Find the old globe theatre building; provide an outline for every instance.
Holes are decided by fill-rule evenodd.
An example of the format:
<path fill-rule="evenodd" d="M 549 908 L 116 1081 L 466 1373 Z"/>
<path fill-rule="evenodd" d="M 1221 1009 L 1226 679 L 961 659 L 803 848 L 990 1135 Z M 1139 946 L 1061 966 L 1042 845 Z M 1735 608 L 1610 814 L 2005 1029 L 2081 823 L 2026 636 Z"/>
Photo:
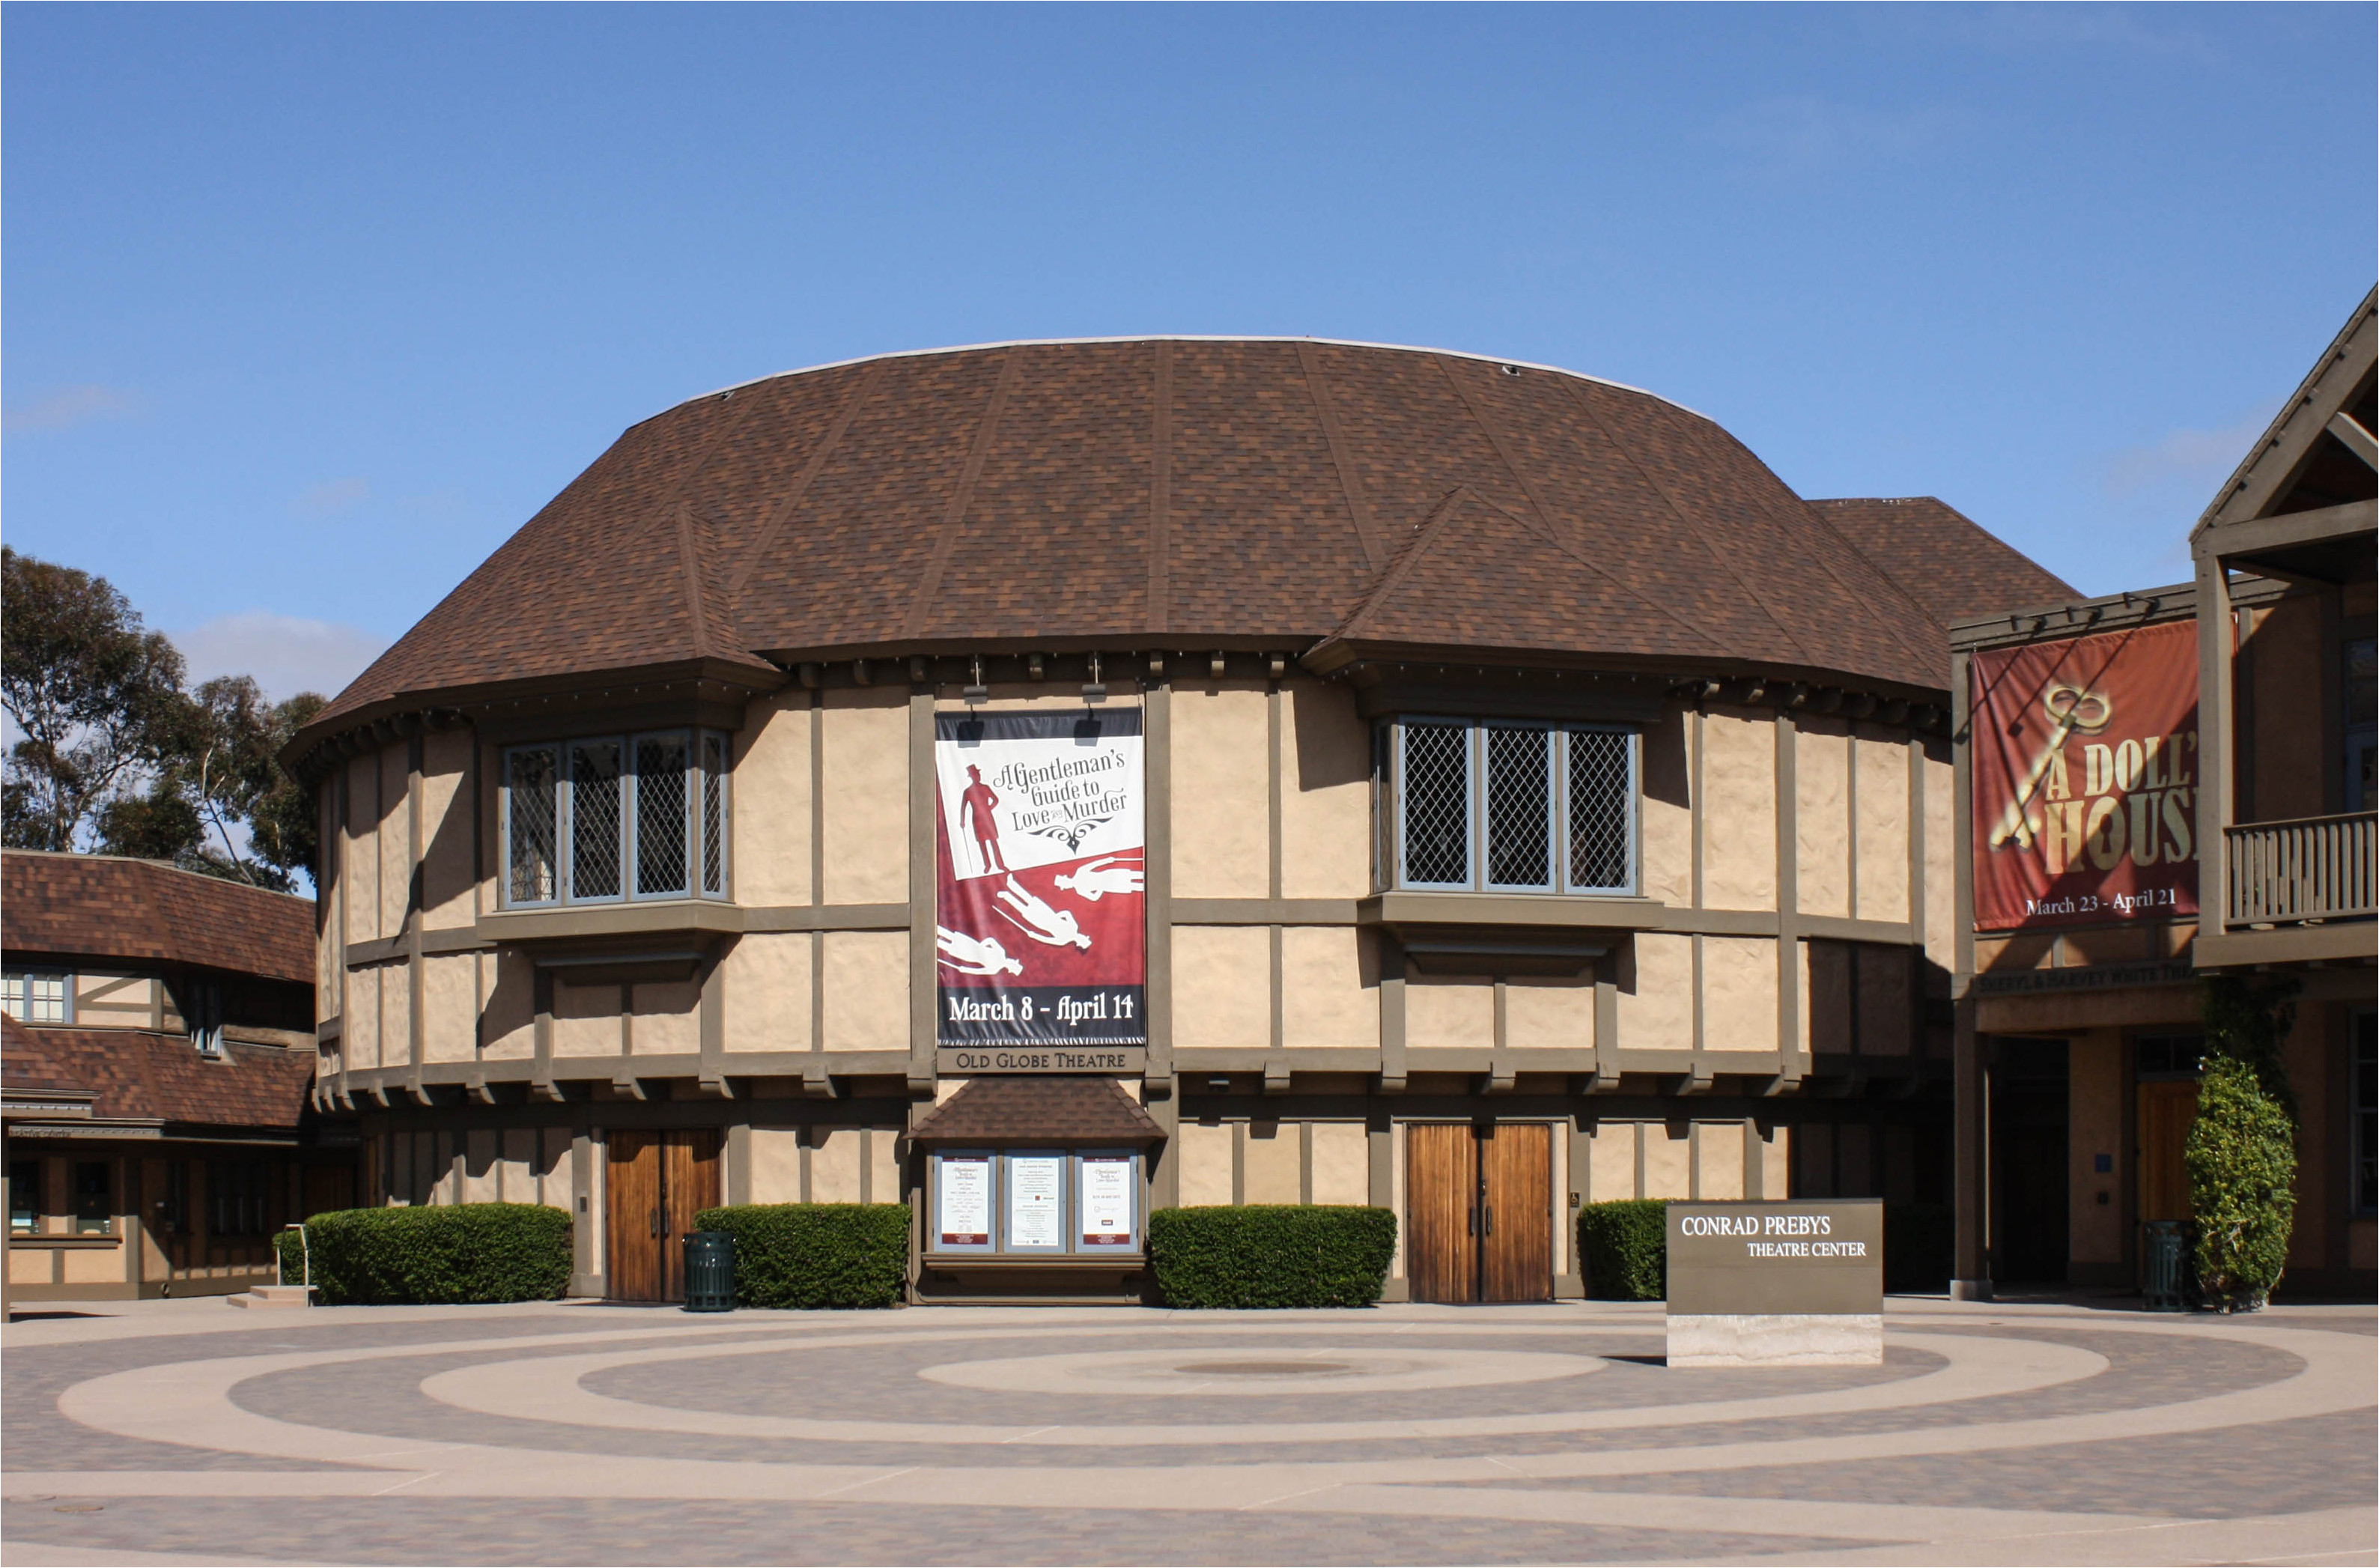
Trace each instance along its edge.
<path fill-rule="evenodd" d="M 1139 1296 L 1148 1212 L 1174 1204 L 1381 1203 L 1402 1221 L 1393 1294 L 1455 1302 L 1578 1294 L 1571 1210 L 1609 1197 L 1866 1196 L 1947 1202 L 1953 843 L 1947 621 L 2071 591 L 1935 501 L 1805 502 L 1712 421 L 1652 395 L 1561 370 L 1447 353 L 1299 340 L 1157 339 L 1019 344 L 883 357 L 773 378 L 691 401 L 633 428 L 328 707 L 288 754 L 321 797 L 320 1100 L 357 1113 L 376 1201 L 549 1201 L 577 1214 L 577 1289 L 633 1298 L 672 1295 L 675 1237 L 715 1201 L 912 1203 L 922 1299 Z"/>

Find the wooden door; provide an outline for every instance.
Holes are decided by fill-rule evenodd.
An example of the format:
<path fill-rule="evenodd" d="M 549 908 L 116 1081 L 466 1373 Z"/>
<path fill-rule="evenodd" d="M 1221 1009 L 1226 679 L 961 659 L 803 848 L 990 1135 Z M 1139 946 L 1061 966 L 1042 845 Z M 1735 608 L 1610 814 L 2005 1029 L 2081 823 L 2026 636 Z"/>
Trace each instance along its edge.
<path fill-rule="evenodd" d="M 683 1236 L 694 1226 L 694 1214 L 719 1202 L 720 1182 L 718 1130 L 706 1129 L 612 1129 L 608 1136 L 607 1230 L 610 1293 L 615 1300 L 668 1301 L 683 1298 Z"/>
<path fill-rule="evenodd" d="M 1489 1302 L 1539 1301 L 1552 1298 L 1552 1270 L 1551 1128 L 1543 1124 L 1508 1124 L 1481 1128 L 1478 1144 L 1480 1173 L 1479 1299 Z"/>
<path fill-rule="evenodd" d="M 1460 1124 L 1414 1124 L 1407 1128 L 1407 1272 L 1412 1300 L 1466 1304 L 1479 1299 L 1478 1239 L 1479 1161 L 1477 1139 L 1471 1127 Z"/>
<path fill-rule="evenodd" d="M 2144 1082 L 2138 1085 L 2139 1216 L 2143 1221 L 2190 1219 L 2191 1215 L 2187 1180 L 2182 1160 L 2184 1142 L 2197 1113 L 2198 1084 L 2192 1079 Z"/>

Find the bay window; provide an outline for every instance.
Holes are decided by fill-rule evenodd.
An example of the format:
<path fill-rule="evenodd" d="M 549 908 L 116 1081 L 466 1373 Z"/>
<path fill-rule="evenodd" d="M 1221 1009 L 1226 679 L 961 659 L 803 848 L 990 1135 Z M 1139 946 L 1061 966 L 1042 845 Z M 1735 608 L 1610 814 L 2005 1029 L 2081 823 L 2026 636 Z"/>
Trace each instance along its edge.
<path fill-rule="evenodd" d="M 507 906 L 727 897 L 729 737 L 717 731 L 676 730 L 513 746 L 505 752 L 501 785 L 502 892 Z"/>
<path fill-rule="evenodd" d="M 1439 890 L 1631 895 L 1636 891 L 1638 737 L 1631 729 L 1598 725 L 1415 717 L 1385 722 L 1380 730 L 1381 882 L 1389 887 Z"/>

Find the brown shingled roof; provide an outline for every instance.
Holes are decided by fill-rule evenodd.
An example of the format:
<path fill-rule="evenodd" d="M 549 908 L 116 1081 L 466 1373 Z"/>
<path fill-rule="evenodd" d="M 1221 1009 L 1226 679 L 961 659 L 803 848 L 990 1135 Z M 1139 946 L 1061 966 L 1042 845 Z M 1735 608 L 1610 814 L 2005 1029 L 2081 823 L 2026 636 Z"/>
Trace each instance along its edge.
<path fill-rule="evenodd" d="M 2080 597 L 2077 590 L 1936 497 L 1848 499 L 1815 501 L 1806 503 L 1864 555 L 1895 580 L 1943 626 L 1969 617 L 2065 602 Z"/>
<path fill-rule="evenodd" d="M 973 1080 L 921 1118 L 911 1136 L 913 1141 L 929 1144 L 1039 1145 L 1141 1145 L 1163 1140 L 1163 1130 L 1113 1079 L 1097 1077 L 1020 1076 Z"/>
<path fill-rule="evenodd" d="M 10 954 L 186 966 L 309 984 L 316 979 L 313 901 L 140 860 L 10 850 L 0 853 L 0 943 Z"/>
<path fill-rule="evenodd" d="M 58 1056 L 35 1032 L 18 1022 L 12 1015 L 0 1012 L 0 1089 L 11 1094 L 75 1093 L 85 1092 Z"/>
<path fill-rule="evenodd" d="M 1950 661 L 1942 625 L 1884 559 L 1862 549 L 1711 420 L 1648 393 L 1559 370 L 1423 350 L 1304 340 L 1138 339 L 1011 344 L 898 356 L 782 375 L 687 402 L 631 428 L 351 685 L 300 738 L 306 744 L 373 715 L 607 670 L 775 674 L 773 661 L 1047 644 L 1303 648 L 1346 626 L 1412 645 L 1814 669 L 1929 689 L 1943 686 Z M 1387 570 L 1432 516 L 1442 533 L 1399 579 Z"/>
<path fill-rule="evenodd" d="M 70 1087 L 96 1094 L 91 1113 L 94 1118 L 267 1130 L 295 1129 L 307 1106 L 315 1069 L 311 1053 L 227 1042 L 223 1061 L 204 1059 L 186 1036 L 129 1030 L 34 1027 L 10 1030 L 6 1042 L 8 1055 L 16 1055 L 19 1034 L 30 1037 L 47 1072 Z"/>

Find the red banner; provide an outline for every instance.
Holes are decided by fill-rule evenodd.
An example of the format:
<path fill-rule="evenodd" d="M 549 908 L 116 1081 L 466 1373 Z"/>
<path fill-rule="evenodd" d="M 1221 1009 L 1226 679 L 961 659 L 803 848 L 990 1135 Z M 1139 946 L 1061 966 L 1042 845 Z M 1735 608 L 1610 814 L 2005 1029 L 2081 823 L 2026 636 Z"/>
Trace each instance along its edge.
<path fill-rule="evenodd" d="M 2119 922 L 2197 912 L 2197 633 L 2194 621 L 2173 622 L 1974 654 L 1970 659 L 1972 821 L 1975 930 L 1992 931 Z"/>

